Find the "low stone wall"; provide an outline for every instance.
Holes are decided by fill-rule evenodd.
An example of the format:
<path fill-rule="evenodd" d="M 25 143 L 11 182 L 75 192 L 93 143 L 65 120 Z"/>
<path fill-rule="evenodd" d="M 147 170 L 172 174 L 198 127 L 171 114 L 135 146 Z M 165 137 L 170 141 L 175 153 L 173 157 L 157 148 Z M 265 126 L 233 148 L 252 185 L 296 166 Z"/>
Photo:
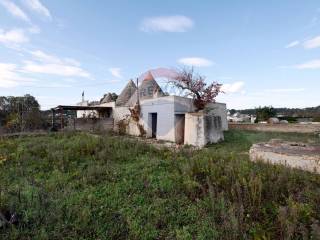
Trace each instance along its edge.
<path fill-rule="evenodd" d="M 113 127 L 114 123 L 113 118 L 99 119 L 81 118 L 77 118 L 75 119 L 71 119 L 69 122 L 67 127 L 65 128 L 68 130 L 88 131 L 109 131 L 113 130 Z"/>
<path fill-rule="evenodd" d="M 320 132 L 320 124 L 257 124 L 233 123 L 229 123 L 229 129 L 234 129 L 247 130 L 256 131 L 277 132 L 287 132 L 306 133 L 311 133 Z"/>
<path fill-rule="evenodd" d="M 296 168 L 304 170 L 311 172 L 320 173 L 320 146 L 302 143 L 294 142 L 286 142 L 282 140 L 278 139 L 273 139 L 266 143 L 262 143 L 254 144 L 250 149 L 249 153 L 251 161 L 261 161 L 272 164 L 280 164 L 289 167 Z"/>

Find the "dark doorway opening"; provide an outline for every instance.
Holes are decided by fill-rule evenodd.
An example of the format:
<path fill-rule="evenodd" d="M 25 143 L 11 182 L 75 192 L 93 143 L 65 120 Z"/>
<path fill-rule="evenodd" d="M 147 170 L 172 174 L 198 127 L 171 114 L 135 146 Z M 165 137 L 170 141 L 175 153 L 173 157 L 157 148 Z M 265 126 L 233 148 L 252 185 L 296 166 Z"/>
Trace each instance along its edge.
<path fill-rule="evenodd" d="M 184 140 L 185 124 L 185 114 L 175 114 L 175 139 L 176 143 L 180 144 L 184 144 Z"/>
<path fill-rule="evenodd" d="M 156 138 L 157 134 L 157 113 L 151 113 L 151 125 L 152 133 L 151 137 L 154 138 Z"/>

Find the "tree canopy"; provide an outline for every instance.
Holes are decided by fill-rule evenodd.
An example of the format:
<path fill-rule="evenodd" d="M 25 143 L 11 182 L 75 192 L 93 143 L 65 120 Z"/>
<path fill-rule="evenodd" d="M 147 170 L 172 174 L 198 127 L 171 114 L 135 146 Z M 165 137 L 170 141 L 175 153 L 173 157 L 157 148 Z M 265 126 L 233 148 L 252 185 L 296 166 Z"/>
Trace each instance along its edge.
<path fill-rule="evenodd" d="M 41 125 L 41 121 L 40 106 L 37 100 L 32 96 L 28 94 L 22 96 L 0 96 L 0 122 L 1 126 L 11 131 L 26 130 L 32 130 L 37 128 Z"/>
<path fill-rule="evenodd" d="M 216 98 L 221 91 L 222 84 L 216 82 L 212 82 L 209 86 L 205 81 L 206 77 L 199 74 L 195 73 L 193 68 L 184 68 L 178 72 L 176 79 L 170 81 L 173 85 L 183 90 L 187 90 L 187 95 L 193 97 L 195 106 L 196 106 L 197 110 L 201 110 L 209 103 L 215 102 Z"/>
<path fill-rule="evenodd" d="M 275 117 L 276 115 L 276 110 L 271 106 L 266 106 L 264 107 L 260 107 L 256 108 L 256 117 L 257 115 L 256 121 L 265 121 L 272 117 Z"/>

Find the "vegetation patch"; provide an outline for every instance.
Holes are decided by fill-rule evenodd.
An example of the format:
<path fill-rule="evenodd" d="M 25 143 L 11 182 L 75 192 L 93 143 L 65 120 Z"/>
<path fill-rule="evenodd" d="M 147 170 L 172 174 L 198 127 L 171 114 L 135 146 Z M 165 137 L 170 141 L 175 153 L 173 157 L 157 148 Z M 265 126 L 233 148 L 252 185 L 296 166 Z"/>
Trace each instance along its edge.
<path fill-rule="evenodd" d="M 0 140 L 0 156 L 6 156 L 6 160 L 0 166 L 0 209 L 18 216 L 16 224 L 8 224 L 0 228 L 0 239 L 319 239 L 320 229 L 320 207 L 319 203 L 320 183 L 320 176 L 305 172 L 274 165 L 250 162 L 247 153 L 252 143 L 278 138 L 290 141 L 319 142 L 319 138 L 311 134 L 297 134 L 250 132 L 233 130 L 225 133 L 225 141 L 202 150 L 191 151 L 187 148 L 177 152 L 164 149 L 159 150 L 150 145 L 135 141 L 124 136 L 110 136 L 96 137 L 84 133 L 53 134 L 46 136 L 28 137 Z"/>

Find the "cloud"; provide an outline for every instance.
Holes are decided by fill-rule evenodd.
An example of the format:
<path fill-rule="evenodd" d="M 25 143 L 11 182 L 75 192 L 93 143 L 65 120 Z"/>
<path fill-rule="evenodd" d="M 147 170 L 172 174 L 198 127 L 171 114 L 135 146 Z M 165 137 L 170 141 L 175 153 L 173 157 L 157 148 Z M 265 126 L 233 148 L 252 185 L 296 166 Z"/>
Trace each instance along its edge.
<path fill-rule="evenodd" d="M 23 77 L 19 74 L 19 70 L 17 66 L 18 65 L 6 63 L 0 63 L 0 88 L 9 88 L 16 87 L 24 83 L 32 83 L 36 81 L 36 80 L 29 78 Z"/>
<path fill-rule="evenodd" d="M 185 32 L 189 30 L 194 26 L 194 22 L 189 18 L 185 16 L 180 15 L 177 15 L 173 16 L 165 16 L 153 17 L 144 19 L 140 27 L 140 30 L 146 32 Z"/>
<path fill-rule="evenodd" d="M 188 57 L 186 58 L 181 58 L 177 61 L 181 64 L 183 64 L 189 66 L 202 67 L 206 67 L 210 66 L 214 64 L 213 62 L 205 58 L 195 57 Z"/>
<path fill-rule="evenodd" d="M 266 92 L 277 93 L 283 93 L 298 92 L 302 92 L 306 90 L 305 88 L 284 88 L 280 89 L 269 89 L 265 90 Z"/>
<path fill-rule="evenodd" d="M 44 16 L 49 19 L 53 19 L 52 18 L 50 11 L 38 0 L 24 0 L 25 5 L 30 9 L 35 12 L 43 16 Z"/>
<path fill-rule="evenodd" d="M 30 20 L 28 16 L 24 13 L 22 9 L 13 2 L 8 0 L 0 0 L 0 4 L 5 7 L 8 12 L 13 16 L 17 18 L 27 22 L 30 23 Z"/>
<path fill-rule="evenodd" d="M 91 75 L 86 71 L 80 67 L 80 63 L 74 59 L 68 58 L 60 58 L 56 56 L 45 53 L 39 50 L 35 51 L 30 51 L 31 56 L 33 57 L 34 61 L 26 61 L 22 69 L 24 72 L 33 73 L 37 73 L 57 75 L 61 76 L 70 77 L 76 77 L 91 78 Z"/>
<path fill-rule="evenodd" d="M 320 47 L 320 36 L 317 36 L 313 38 L 304 42 L 303 44 L 304 48 L 309 49 L 317 48 Z"/>
<path fill-rule="evenodd" d="M 24 43 L 29 41 L 29 39 L 26 35 L 24 30 L 20 29 L 14 29 L 6 31 L 0 29 L 0 43 L 9 44 L 19 44 Z"/>
<path fill-rule="evenodd" d="M 300 43 L 300 42 L 296 40 L 297 41 L 294 41 L 286 45 L 285 48 L 291 48 L 299 45 Z"/>
<path fill-rule="evenodd" d="M 29 52 L 33 57 L 34 58 L 39 61 L 41 62 L 50 63 L 54 63 L 59 64 L 63 63 L 63 59 L 62 61 L 61 59 L 57 57 L 43 52 L 39 50 L 35 50 L 37 51 L 31 51 Z"/>
<path fill-rule="evenodd" d="M 121 69 L 119 68 L 109 68 L 109 72 L 115 77 L 120 78 L 122 78 Z"/>
<path fill-rule="evenodd" d="M 84 70 L 78 67 L 69 65 L 55 64 L 39 64 L 34 62 L 26 61 L 24 67 L 23 66 L 23 71 L 31 73 L 39 73 L 56 75 L 69 77 L 73 76 L 75 77 L 79 77 L 90 78 L 90 74 Z"/>
<path fill-rule="evenodd" d="M 293 66 L 294 68 L 301 69 L 320 69 L 320 59 L 314 59 L 316 60 L 312 60 L 298 65 Z"/>
<path fill-rule="evenodd" d="M 245 83 L 241 81 L 239 81 L 237 82 L 225 84 L 223 84 L 221 90 L 226 93 L 236 93 L 243 92 L 243 88 Z"/>

